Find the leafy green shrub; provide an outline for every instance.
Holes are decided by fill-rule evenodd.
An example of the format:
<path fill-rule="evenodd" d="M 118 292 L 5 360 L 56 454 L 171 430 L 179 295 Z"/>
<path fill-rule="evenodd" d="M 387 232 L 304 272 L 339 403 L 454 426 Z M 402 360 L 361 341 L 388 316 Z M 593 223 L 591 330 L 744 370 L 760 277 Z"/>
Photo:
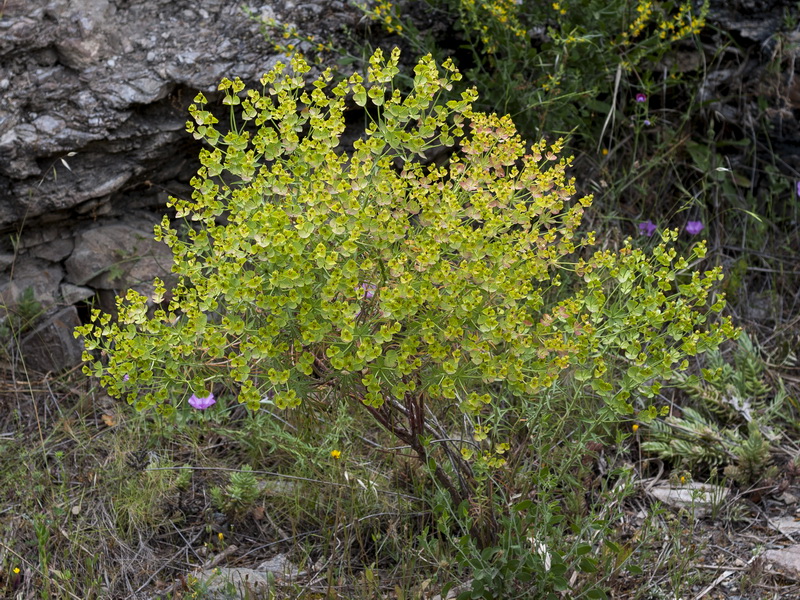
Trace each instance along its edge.
<path fill-rule="evenodd" d="M 705 418 L 696 411 L 686 407 L 683 418 L 669 417 L 663 421 L 653 421 L 650 433 L 650 439 L 642 444 L 642 450 L 656 454 L 661 458 L 686 467 L 691 470 L 699 465 L 713 467 L 725 465 L 724 473 L 743 485 L 749 485 L 773 478 L 777 475 L 777 469 L 772 465 L 771 446 L 761 432 L 757 421 L 752 421 L 747 424 L 747 437 L 743 437 L 738 428 L 721 428 L 713 421 Z"/>
<path fill-rule="evenodd" d="M 238 518 L 253 508 L 259 495 L 258 480 L 249 465 L 243 465 L 240 471 L 234 471 L 229 474 L 229 482 L 224 488 L 216 486 L 210 489 L 212 501 L 215 507 L 232 517 Z"/>
<path fill-rule="evenodd" d="M 775 441 L 780 436 L 775 431 L 790 422 L 784 405 L 787 395 L 783 386 L 774 390 L 764 380 L 765 365 L 758 348 L 745 333 L 738 337 L 738 345 L 731 362 L 726 362 L 719 350 L 710 351 L 706 357 L 706 368 L 702 369 L 702 376 L 677 373 L 673 383 L 699 408 L 684 407 L 681 417 L 673 416 L 652 423 L 646 441 L 642 443 L 642 449 L 656 454 L 661 458 L 687 469 L 724 467 L 724 473 L 742 485 L 749 485 L 776 477 L 777 471 L 772 462 L 770 441 Z"/>
<path fill-rule="evenodd" d="M 86 373 L 98 376 L 111 395 L 125 398 L 139 409 L 155 406 L 164 413 L 226 391 L 255 411 L 266 403 L 289 409 L 304 403 L 344 402 L 367 412 L 417 454 L 457 504 L 484 491 L 482 482 L 505 463 L 510 441 L 493 435 L 492 404 L 501 390 L 513 403 L 532 403 L 559 380 L 569 379 L 588 396 L 604 401 L 607 414 L 630 415 L 639 407 L 641 420 L 655 417 L 656 408 L 644 404 L 659 391 L 659 380 L 688 365 L 685 358 L 715 347 L 734 331 L 728 319 L 713 320 L 710 315 L 723 309 L 724 298 L 713 298 L 712 286 L 722 277 L 719 267 L 702 273 L 689 266 L 706 252 L 702 241 L 683 259 L 670 245 L 678 231 L 665 231 L 650 257 L 628 240 L 620 251 L 589 251 L 595 235 L 578 231 L 589 196 L 572 202 L 573 182 L 566 179 L 567 159 L 558 157 L 560 144 L 535 143 L 527 148 L 509 118 L 472 110 L 477 91 L 463 90 L 459 100 L 437 101 L 461 77 L 449 60 L 439 69 L 431 57 L 422 58 L 414 70 L 414 89 L 404 96 L 394 87 L 399 51 L 386 60 L 379 50 L 371 59 L 366 84 L 358 73 L 330 88 L 331 73 L 326 71 L 305 91 L 306 62 L 295 56 L 290 75 L 279 65 L 261 79 L 263 91 L 247 90 L 240 80 L 220 83 L 231 112 L 230 130 L 221 132 L 201 93 L 190 108 L 189 131 L 205 142 L 191 200 L 171 199 L 178 216 L 195 225 L 181 238 L 166 217 L 155 233 L 173 249 L 177 282 L 167 301 L 149 316 L 149 302 L 164 303 L 168 291 L 159 280 L 152 300 L 132 290 L 118 300 L 119 319 L 96 311 L 91 322 L 76 331 L 87 339 Z M 338 150 L 348 99 L 375 115 L 351 153 Z M 445 443 L 457 407 L 456 422 L 468 420 L 475 438 Z M 446 165 L 425 164 L 427 150 L 453 148 Z"/>

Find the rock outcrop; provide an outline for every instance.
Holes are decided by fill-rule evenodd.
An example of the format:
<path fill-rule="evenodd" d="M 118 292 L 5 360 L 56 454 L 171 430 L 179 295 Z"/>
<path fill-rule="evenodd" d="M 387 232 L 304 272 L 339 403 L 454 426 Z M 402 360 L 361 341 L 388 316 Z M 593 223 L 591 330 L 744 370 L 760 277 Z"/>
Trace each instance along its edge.
<path fill-rule="evenodd" d="M 164 202 L 163 193 L 197 153 L 189 136 L 185 136 L 186 108 L 198 90 L 213 91 L 221 78 L 237 76 L 252 83 L 281 59 L 261 31 L 261 23 L 247 15 L 243 3 L 225 0 L 7 0 L 0 24 L 0 171 L 0 228 L 66 216 L 61 211 L 75 211 L 78 215 L 124 214 L 130 209 Z M 350 23 L 355 15 L 342 2 L 325 1 L 297 6 L 288 1 L 249 6 L 250 13 L 284 22 L 306 18 L 305 27 L 331 30 L 331 23 Z"/>
<path fill-rule="evenodd" d="M 187 197 L 191 192 L 188 181 L 197 169 L 198 144 L 185 131 L 188 105 L 199 90 L 212 98 L 220 78 L 237 76 L 252 84 L 283 57 L 262 32 L 263 24 L 250 15 L 274 20 L 305 35 L 314 34 L 325 40 L 360 16 L 358 9 L 335 0 L 243 3 L 226 0 L 5 0 L 0 7 L 0 271 L 0 323 L 27 289 L 51 313 L 98 295 L 110 309 L 114 293 L 134 285 L 146 293 L 151 279 L 169 272 L 169 249 L 152 241 L 152 228 L 170 195 Z M 62 368 L 65 361 L 36 360 L 37 369 Z M 76 352 L 65 352 L 74 361 Z"/>

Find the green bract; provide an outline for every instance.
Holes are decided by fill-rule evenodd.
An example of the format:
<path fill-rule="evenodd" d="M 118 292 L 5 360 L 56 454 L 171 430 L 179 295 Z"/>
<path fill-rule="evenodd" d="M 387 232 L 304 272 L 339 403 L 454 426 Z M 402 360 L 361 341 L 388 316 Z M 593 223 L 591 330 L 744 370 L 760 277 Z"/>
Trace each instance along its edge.
<path fill-rule="evenodd" d="M 358 73 L 332 87 L 328 70 L 307 89 L 303 76 L 310 69 L 300 57 L 292 59 L 292 76 L 280 64 L 262 78 L 262 91 L 247 90 L 239 79 L 220 83 L 232 112 L 230 130 L 220 130 L 201 93 L 190 108 L 189 132 L 206 143 L 191 200 L 170 200 L 178 215 L 192 222 L 187 235 L 179 236 L 166 217 L 155 233 L 173 249 L 176 284 L 169 292 L 157 280 L 155 302 L 168 298 L 168 307 L 148 313 L 148 298 L 132 291 L 118 301 L 118 319 L 95 311 L 93 322 L 77 330 L 87 339 L 87 373 L 98 375 L 112 396 L 123 397 L 140 409 L 155 405 L 168 410 L 192 395 L 225 388 L 254 410 L 265 401 L 286 408 L 333 391 L 338 398 L 368 406 L 376 417 L 393 408 L 412 422 L 407 428 L 394 424 L 397 435 L 418 435 L 424 408 L 457 404 L 466 414 L 479 414 L 500 386 L 524 401 L 536 401 L 537 393 L 565 374 L 590 387 L 618 412 L 632 413 L 631 394 L 653 397 L 659 382 L 689 356 L 713 347 L 734 331 L 727 319 L 707 320 L 725 304 L 710 295 L 721 271 L 692 272 L 689 262 L 704 255 L 702 242 L 684 260 L 669 246 L 678 233 L 669 231 L 651 256 L 629 243 L 620 251 L 588 252 L 594 235 L 577 233 L 590 197 L 573 200 L 574 186 L 564 175 L 569 160 L 558 157 L 560 144 L 537 143 L 526 149 L 509 118 L 472 111 L 476 90 L 466 90 L 458 101 L 436 102 L 461 77 L 448 60 L 439 69 L 431 57 L 422 58 L 414 70 L 414 89 L 405 96 L 392 86 L 400 53 L 395 50 L 387 61 L 379 50 L 371 59 L 366 81 Z M 349 99 L 376 115 L 350 153 L 339 148 Z M 452 156 L 442 165 L 426 163 L 426 151 L 452 146 Z M 103 361 L 92 357 L 94 350 L 103 350 Z"/>

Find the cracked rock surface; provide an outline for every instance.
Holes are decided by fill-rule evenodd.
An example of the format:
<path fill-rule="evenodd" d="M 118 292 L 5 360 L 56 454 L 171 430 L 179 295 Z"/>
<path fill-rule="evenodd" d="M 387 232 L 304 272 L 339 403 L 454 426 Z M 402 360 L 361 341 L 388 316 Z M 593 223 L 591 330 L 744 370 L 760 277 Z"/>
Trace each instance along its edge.
<path fill-rule="evenodd" d="M 221 0 L 7 0 L 0 24 L 0 181 L 0 229 L 58 211 L 84 206 L 84 214 L 96 211 L 99 200 L 120 212 L 126 201 L 114 196 L 142 182 L 165 182 L 173 179 L 196 150 L 184 130 L 186 108 L 197 91 L 212 92 L 222 77 L 237 77 L 254 82 L 280 59 L 260 30 L 261 24 L 247 16 L 242 3 Z M 355 18 L 354 8 L 324 0 L 296 6 L 290 2 L 255 3 L 246 8 L 254 14 L 270 16 L 280 22 L 300 22 L 308 31 L 330 29 L 331 23 L 346 23 Z"/>

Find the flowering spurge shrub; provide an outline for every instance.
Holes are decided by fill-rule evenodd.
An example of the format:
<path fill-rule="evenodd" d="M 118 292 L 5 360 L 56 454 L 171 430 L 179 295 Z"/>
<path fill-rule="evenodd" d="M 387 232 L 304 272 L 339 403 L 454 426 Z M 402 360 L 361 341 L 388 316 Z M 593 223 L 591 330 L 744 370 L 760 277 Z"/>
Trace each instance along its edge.
<path fill-rule="evenodd" d="M 560 144 L 535 143 L 527 149 L 509 118 L 473 111 L 474 89 L 443 105 L 436 98 L 461 78 L 449 60 L 440 68 L 427 56 L 414 69 L 414 89 L 403 97 L 394 87 L 399 52 L 386 60 L 379 51 L 371 58 L 366 80 L 358 73 L 332 87 L 328 70 L 305 89 L 306 62 L 295 56 L 290 75 L 279 65 L 261 79 L 262 91 L 246 90 L 243 82 L 225 80 L 219 85 L 231 110 L 230 130 L 220 130 L 201 93 L 192 106 L 188 131 L 206 143 L 191 200 L 170 199 L 175 211 L 192 225 L 182 237 L 166 218 L 154 233 L 172 248 L 177 285 L 169 291 L 157 280 L 154 300 L 163 307 L 148 315 L 148 298 L 132 290 L 117 301 L 118 319 L 95 310 L 92 322 L 77 330 L 86 338 L 86 373 L 98 376 L 110 392 L 142 409 L 154 406 L 163 412 L 228 391 L 254 411 L 267 402 L 290 409 L 309 399 L 335 398 L 366 410 L 425 459 L 433 452 L 430 436 L 447 437 L 429 418 L 455 405 L 474 422 L 477 443 L 466 442 L 450 458 L 459 476 L 430 460 L 437 478 L 458 501 L 474 492 L 474 474 L 502 465 L 508 442 L 491 437 L 491 423 L 484 418 L 497 391 L 527 403 L 566 374 L 583 383 L 620 415 L 634 412 L 631 395 L 653 397 L 659 379 L 686 365 L 686 357 L 716 346 L 733 331 L 728 320 L 711 321 L 709 315 L 722 309 L 723 300 L 712 303 L 711 288 L 722 277 L 718 268 L 704 273 L 692 271 L 689 262 L 704 255 L 705 245 L 698 243 L 687 260 L 668 245 L 678 233 L 667 231 L 651 257 L 629 244 L 620 251 L 588 252 L 595 236 L 577 231 L 591 197 L 573 200 L 574 187 L 564 174 L 569 161 L 558 156 Z M 376 115 L 350 155 L 338 149 L 349 99 Z M 454 150 L 446 165 L 424 164 L 425 152 L 445 145 Z"/>

